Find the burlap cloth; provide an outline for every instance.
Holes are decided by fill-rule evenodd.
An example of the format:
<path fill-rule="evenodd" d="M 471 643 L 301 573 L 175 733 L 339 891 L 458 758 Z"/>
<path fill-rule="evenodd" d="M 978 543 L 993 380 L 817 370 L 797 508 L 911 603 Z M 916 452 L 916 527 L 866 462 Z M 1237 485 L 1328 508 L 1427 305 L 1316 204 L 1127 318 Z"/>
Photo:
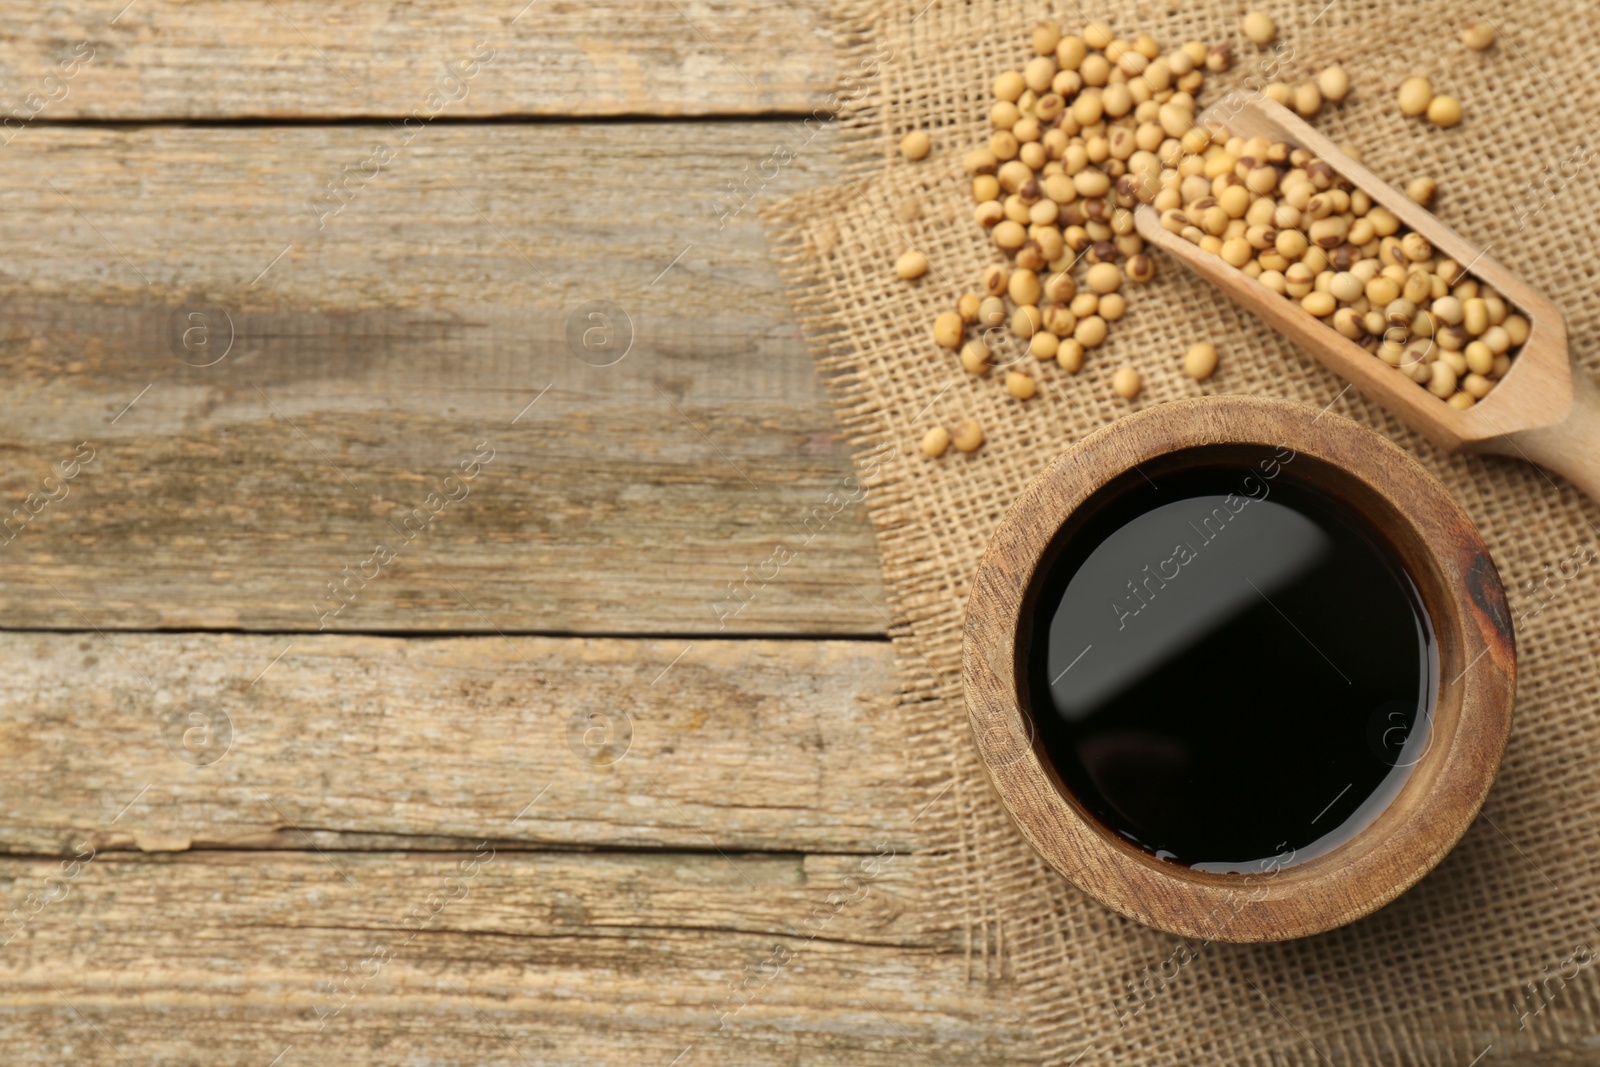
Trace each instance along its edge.
<path fill-rule="evenodd" d="M 944 872 L 921 905 L 969 933 L 975 978 L 1014 991 L 1045 1063 L 1426 1063 L 1465 1066 L 1492 1044 L 1484 1064 L 1518 1052 L 1600 1041 L 1600 714 L 1599 565 L 1584 565 L 1600 545 L 1600 511 L 1570 486 L 1518 461 L 1444 454 L 1164 257 L 1154 283 L 1130 292 L 1129 313 L 1076 377 L 1039 364 L 1040 396 L 1022 404 L 994 379 L 973 379 L 930 340 L 930 323 L 999 256 L 974 224 L 960 155 L 986 138 L 991 77 L 1025 60 L 1030 27 L 1051 9 L 1013 0 L 848 0 L 836 13 L 845 69 L 861 79 L 837 104 L 845 180 L 763 210 L 775 257 L 869 486 L 902 672 L 909 768 L 940 815 Z M 1437 871 L 1377 915 L 1326 935 L 1278 945 L 1188 945 L 1113 915 L 1046 868 L 1009 823 L 973 752 L 960 687 L 962 619 L 968 587 L 990 532 L 1025 485 L 1063 446 L 1131 410 L 1202 392 L 1262 393 L 1328 406 L 1404 445 L 1447 486 L 1483 532 L 1513 602 L 1520 668 L 1515 731 L 1484 813 Z M 1337 142 L 1357 145 L 1371 167 L 1397 184 L 1424 173 L 1440 180 L 1437 213 L 1564 308 L 1578 362 L 1597 370 L 1600 155 L 1574 176 L 1572 163 L 1600 149 L 1600 4 L 1540 2 L 1476 9 L 1471 1 L 1271 0 L 1296 79 L 1339 61 L 1353 76 L 1352 98 L 1314 121 Z M 1259 53 L 1236 30 L 1243 2 L 1096 3 L 1087 13 L 1127 34 L 1146 30 L 1169 49 L 1188 39 L 1233 43 L 1240 60 L 1229 75 L 1208 77 L 1202 107 L 1250 74 Z M 1423 73 L 1464 101 L 1467 119 L 1451 132 L 1401 117 L 1392 100 L 1400 79 Z M 989 443 L 979 453 L 926 461 L 916 447 L 924 429 L 972 415 L 987 428 Z M 1180 374 L 1181 352 L 1201 338 L 1218 343 L 1222 369 L 1202 387 Z M 1461 26 L 1484 16 L 1500 27 L 1500 43 L 1483 55 L 1459 44 Z M 926 251 L 934 268 L 910 286 L 893 275 L 893 259 L 910 246 Z M 1145 390 L 1132 406 L 1111 394 L 1110 375 L 1124 362 L 1142 370 Z M 898 137 L 916 127 L 933 133 L 934 155 L 915 165 L 898 158 Z M 1086 18 L 1071 6 L 1053 14 L 1075 28 Z M 1526 187 L 1543 178 L 1543 210 Z"/>

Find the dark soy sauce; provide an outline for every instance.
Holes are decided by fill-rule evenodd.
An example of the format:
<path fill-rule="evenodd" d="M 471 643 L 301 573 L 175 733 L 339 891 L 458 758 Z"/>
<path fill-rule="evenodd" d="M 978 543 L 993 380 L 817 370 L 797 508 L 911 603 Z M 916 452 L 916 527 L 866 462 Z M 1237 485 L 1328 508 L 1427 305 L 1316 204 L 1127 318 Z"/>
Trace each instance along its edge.
<path fill-rule="evenodd" d="M 1431 626 L 1412 582 L 1363 518 L 1294 477 L 1293 451 L 1262 449 L 1259 455 L 1230 452 L 1227 465 L 1197 461 L 1148 483 L 1143 477 L 1122 478 L 1090 499 L 1036 579 L 1030 631 L 1019 636 L 1027 654 L 1027 693 L 1042 746 L 1072 796 L 1107 827 L 1162 858 L 1210 872 L 1269 872 L 1326 853 L 1368 826 L 1391 801 L 1426 748 L 1438 673 Z"/>

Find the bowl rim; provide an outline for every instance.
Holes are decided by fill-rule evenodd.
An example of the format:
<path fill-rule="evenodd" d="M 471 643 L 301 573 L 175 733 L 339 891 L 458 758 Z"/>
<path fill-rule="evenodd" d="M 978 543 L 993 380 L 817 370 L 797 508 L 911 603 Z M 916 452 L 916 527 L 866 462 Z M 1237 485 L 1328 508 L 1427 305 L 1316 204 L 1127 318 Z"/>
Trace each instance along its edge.
<path fill-rule="evenodd" d="M 1503 588 L 1484 542 L 1462 509 L 1420 462 L 1382 435 L 1323 409 L 1276 398 L 1230 395 L 1175 400 L 1126 416 L 1080 440 L 1054 459 L 1009 508 L 987 546 L 969 594 L 964 625 L 962 682 L 973 736 L 981 761 L 1011 819 L 1051 867 L 1103 904 L 1129 918 L 1179 936 L 1231 942 L 1279 941 L 1324 932 L 1370 914 L 1409 888 L 1442 860 L 1475 820 L 1498 769 L 1510 731 L 1516 672 L 1514 635 Z M 1046 553 L 1077 508 L 1120 475 L 1151 470 L 1189 450 L 1211 446 L 1287 448 L 1314 461 L 1295 473 L 1296 481 L 1322 486 L 1366 517 L 1413 578 L 1435 630 L 1439 675 L 1429 743 L 1394 799 L 1371 824 L 1335 849 L 1296 865 L 1248 875 L 1202 872 L 1158 858 L 1113 833 L 1072 799 L 1037 743 L 1026 706 L 1026 676 L 1018 646 L 1026 602 Z"/>

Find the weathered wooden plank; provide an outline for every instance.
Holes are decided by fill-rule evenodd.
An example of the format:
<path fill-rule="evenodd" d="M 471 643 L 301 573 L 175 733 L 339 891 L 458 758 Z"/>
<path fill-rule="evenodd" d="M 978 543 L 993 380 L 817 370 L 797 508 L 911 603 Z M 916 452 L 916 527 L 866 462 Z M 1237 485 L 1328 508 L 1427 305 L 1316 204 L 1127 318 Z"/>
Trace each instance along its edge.
<path fill-rule="evenodd" d="M 698 855 L 622 856 L 523 854 L 479 849 L 456 855 L 196 853 L 163 861 L 100 853 L 65 872 L 57 862 L 0 860 L 0 890 L 12 911 L 0 960 L 0 1034 L 10 1062 L 237 1064 L 381 1063 L 446 1064 L 527 1062 L 553 1065 L 1019 1063 L 1032 1060 L 1013 1011 L 987 988 L 969 985 L 957 934 L 930 927 L 909 903 L 920 859 L 908 856 L 806 858 Z"/>
<path fill-rule="evenodd" d="M 8 627 L 665 632 L 882 633 L 877 556 L 844 445 L 771 266 L 752 210 L 719 222 L 715 187 L 769 154 L 774 131 L 757 123 L 429 127 L 348 199 L 314 201 L 330 176 L 364 160 L 391 128 L 38 129 L 9 149 L 0 205 L 9 223 L 0 255 L 0 381 L 0 522 L 0 610 Z M 820 141 L 756 193 L 773 196 L 832 175 Z M 67 484 L 46 480 L 84 441 L 96 456 Z M 470 485 L 459 479 L 462 464 L 481 467 Z"/>
<path fill-rule="evenodd" d="M 918 800 L 905 781 L 891 648 L 879 642 L 747 641 L 500 638 L 411 639 L 302 636 L 0 634 L 0 660 L 11 665 L 0 698 L 0 850 L 70 855 L 84 842 L 97 849 L 453 847 L 481 840 L 576 847 L 671 847 L 874 853 L 882 846 L 905 851 L 914 845 Z"/>
<path fill-rule="evenodd" d="M 91 5 L 0 4 L 0 77 L 6 86 L 7 136 L 24 129 L 23 120 L 122 119 L 400 117 L 416 112 L 454 117 L 520 115 L 562 116 L 744 114 L 811 111 L 834 86 L 834 51 L 824 3 L 744 2 L 720 0 L 502 0 L 496 3 L 393 4 L 362 0 L 329 3 L 310 0 L 139 0 Z"/>

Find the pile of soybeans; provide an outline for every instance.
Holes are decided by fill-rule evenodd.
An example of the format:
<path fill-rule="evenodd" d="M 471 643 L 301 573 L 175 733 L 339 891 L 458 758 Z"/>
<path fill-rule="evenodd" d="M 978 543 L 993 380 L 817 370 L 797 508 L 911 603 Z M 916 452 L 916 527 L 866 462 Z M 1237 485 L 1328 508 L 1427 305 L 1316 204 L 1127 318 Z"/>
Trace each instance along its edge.
<path fill-rule="evenodd" d="M 1191 41 L 1167 53 L 1148 33 L 1123 39 L 1105 24 L 1090 23 L 1075 37 L 1043 22 L 1033 32 L 1031 59 L 993 80 L 992 137 L 962 159 L 975 202 L 974 216 L 1008 262 L 984 269 L 976 291 L 965 293 L 932 324 L 935 344 L 958 353 L 964 371 L 982 377 L 1001 367 L 1007 392 L 1021 401 L 1037 395 L 1040 369 L 1050 363 L 1074 375 L 1127 311 L 1126 291 L 1153 278 L 1157 265 L 1134 228 L 1135 209 L 1156 210 L 1163 225 L 1285 297 L 1457 409 L 1469 407 L 1492 391 L 1530 331 L 1527 319 L 1380 205 L 1306 150 L 1198 125 L 1196 98 L 1208 73 L 1228 70 L 1233 49 Z M 1307 117 L 1343 100 L 1351 85 L 1342 68 L 1330 67 L 1295 87 L 1274 80 L 1253 94 L 1285 102 Z M 966 452 L 982 445 L 981 428 L 964 423 L 955 437 L 940 427 L 926 433 L 922 450 L 937 457 L 952 443 Z M 1217 369 L 1216 348 L 1202 341 L 1183 357 L 1184 372 L 1202 381 Z M 1124 365 L 1112 377 L 1112 389 L 1127 400 L 1137 396 L 1143 383 L 1137 369 Z M 1254 12 L 1243 23 L 1247 38 L 1264 47 L 1276 30 Z M 908 252 L 896 264 L 903 278 L 919 277 L 928 267 L 920 252 Z M 929 155 L 928 135 L 914 130 L 901 145 L 909 160 Z M 1415 200 L 1432 198 L 1433 181 L 1419 177 L 1407 190 Z"/>

